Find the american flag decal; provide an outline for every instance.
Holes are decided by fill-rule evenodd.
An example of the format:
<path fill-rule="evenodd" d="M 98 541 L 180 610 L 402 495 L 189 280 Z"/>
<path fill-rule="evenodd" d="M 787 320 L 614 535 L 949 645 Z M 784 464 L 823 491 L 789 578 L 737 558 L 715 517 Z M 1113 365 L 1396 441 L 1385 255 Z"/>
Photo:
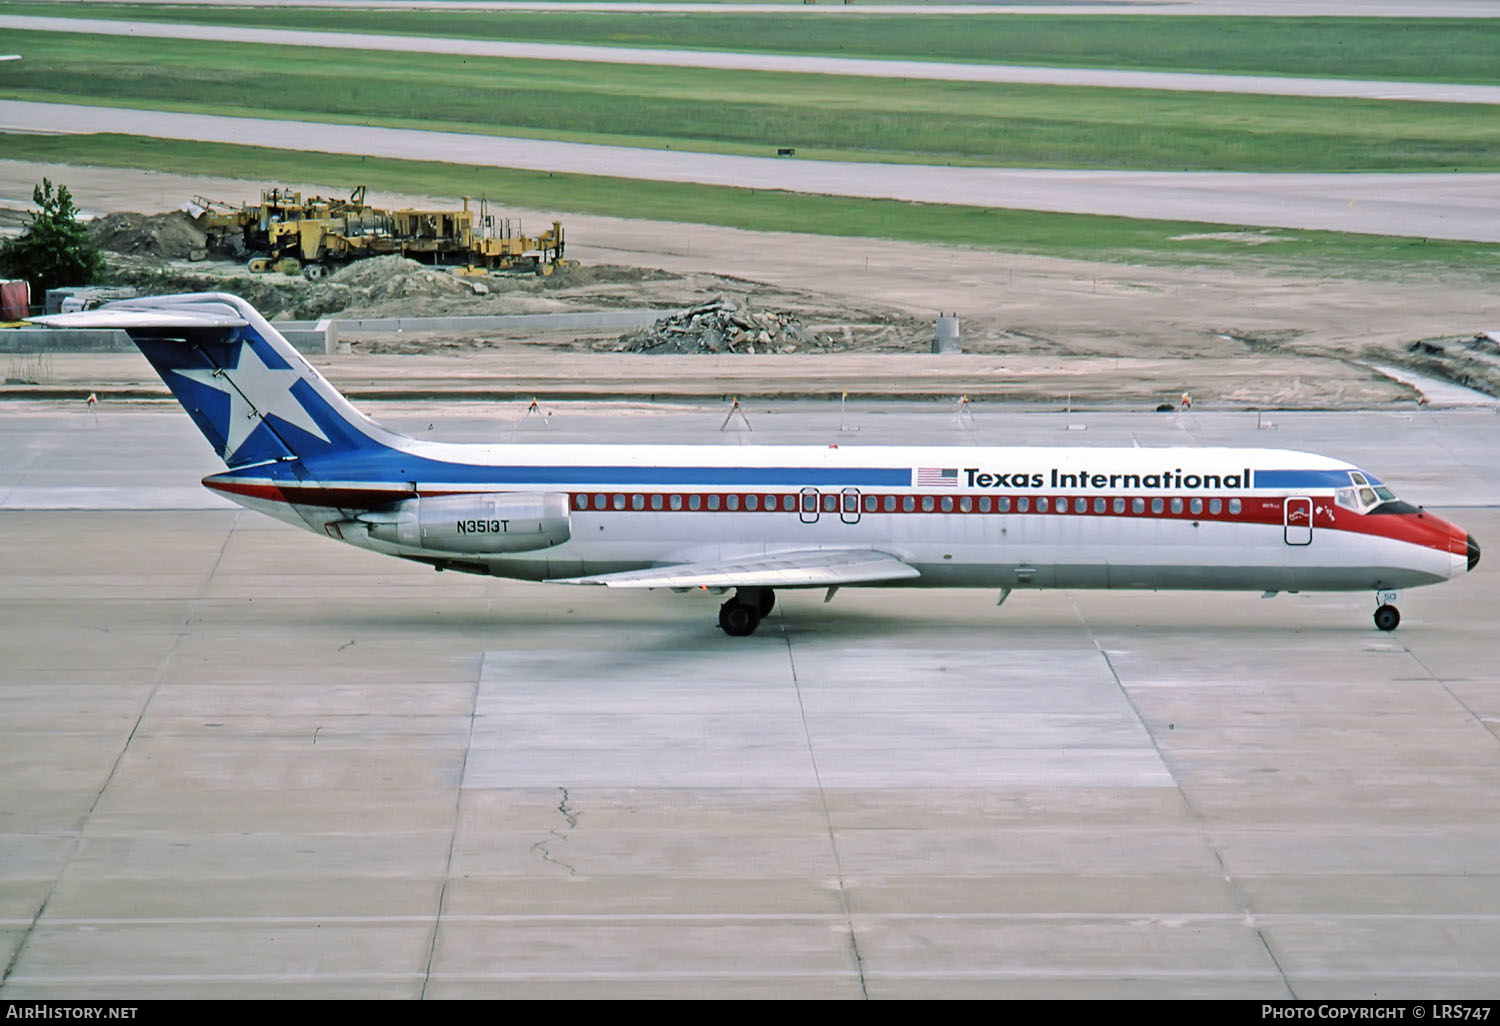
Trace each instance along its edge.
<path fill-rule="evenodd" d="M 954 468 L 936 468 L 920 467 L 916 469 L 914 486 L 919 488 L 932 487 L 958 487 L 958 470 Z"/>

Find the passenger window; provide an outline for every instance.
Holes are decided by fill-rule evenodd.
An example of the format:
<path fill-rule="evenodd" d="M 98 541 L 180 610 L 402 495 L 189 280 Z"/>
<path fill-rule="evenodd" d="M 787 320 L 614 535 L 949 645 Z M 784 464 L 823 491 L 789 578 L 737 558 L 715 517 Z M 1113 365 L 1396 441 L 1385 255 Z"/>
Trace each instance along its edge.
<path fill-rule="evenodd" d="M 1023 496 L 1016 499 L 1016 508 L 1019 513 L 1024 513 L 1029 511 L 1029 499 Z"/>
<path fill-rule="evenodd" d="M 645 503 L 645 498 L 643 494 L 637 493 L 632 495 L 631 500 L 631 506 L 633 510 L 640 510 L 644 509 Z"/>
<path fill-rule="evenodd" d="M 663 497 L 659 494 L 653 494 L 650 499 L 651 507 L 652 510 L 661 510 L 663 507 Z"/>
<path fill-rule="evenodd" d="M 673 510 L 680 510 L 682 507 L 682 496 L 679 494 L 672 494 L 669 499 L 669 508 Z"/>
<path fill-rule="evenodd" d="M 1241 512 L 1241 500 L 1236 498 L 1229 500 L 1229 512 L 1236 515 Z"/>
<path fill-rule="evenodd" d="M 1074 513 L 1086 513 L 1088 506 L 1088 500 L 1084 498 L 1080 497 L 1074 500 Z"/>
<path fill-rule="evenodd" d="M 700 509 L 701 505 L 701 497 L 697 494 L 691 494 L 688 499 L 688 506 L 690 510 L 696 511 Z"/>
<path fill-rule="evenodd" d="M 904 512 L 911 512 L 915 511 L 916 505 L 915 496 L 908 495 L 903 497 L 902 502 L 902 508 Z"/>
<path fill-rule="evenodd" d="M 1145 503 L 1143 498 L 1137 497 L 1132 499 L 1131 506 L 1132 512 L 1136 514 L 1144 513 L 1145 509 Z"/>
<path fill-rule="evenodd" d="M 864 499 L 864 510 L 867 512 L 876 512 L 878 507 L 878 499 L 874 496 L 866 496 Z"/>
<path fill-rule="evenodd" d="M 617 493 L 613 495 L 612 504 L 615 510 L 620 511 L 626 509 L 626 500 L 623 494 Z"/>
<path fill-rule="evenodd" d="M 750 494 L 745 497 L 744 503 L 746 511 L 755 511 L 759 509 L 759 496 L 755 494 Z"/>
<path fill-rule="evenodd" d="M 823 510 L 826 512 L 838 512 L 838 497 L 832 494 L 823 496 Z"/>
<path fill-rule="evenodd" d="M 737 511 L 739 508 L 739 497 L 736 493 L 725 496 L 725 502 L 726 510 L 731 511 Z"/>
<path fill-rule="evenodd" d="M 895 512 L 896 508 L 896 497 L 889 495 L 884 497 L 883 504 L 884 511 L 888 513 Z"/>
<path fill-rule="evenodd" d="M 1184 508 L 1183 500 L 1180 498 L 1174 498 L 1170 500 L 1170 511 L 1174 514 L 1180 514 L 1183 512 Z"/>
<path fill-rule="evenodd" d="M 1009 497 L 1001 497 L 996 500 L 996 508 L 999 513 L 1008 513 L 1011 508 L 1011 501 Z"/>
<path fill-rule="evenodd" d="M 707 498 L 707 508 L 711 511 L 717 511 L 720 507 L 720 496 L 717 494 L 710 494 Z"/>
<path fill-rule="evenodd" d="M 1203 510 L 1203 500 L 1200 498 L 1193 498 L 1190 502 L 1190 512 L 1195 515 L 1201 514 Z"/>
<path fill-rule="evenodd" d="M 1163 512 L 1163 500 L 1158 497 L 1152 499 L 1151 506 L 1151 512 L 1154 514 L 1159 514 Z"/>
<path fill-rule="evenodd" d="M 989 513 L 991 509 L 991 501 L 989 496 L 981 496 L 978 500 L 978 511 L 981 513 Z"/>
<path fill-rule="evenodd" d="M 608 497 L 604 494 L 596 494 L 594 498 L 594 508 L 597 510 L 602 510 L 607 508 L 608 502 Z"/>
<path fill-rule="evenodd" d="M 953 498 L 949 496 L 946 496 L 941 499 L 941 508 L 944 513 L 952 512 L 954 508 Z"/>
<path fill-rule="evenodd" d="M 1047 497 L 1038 497 L 1037 500 L 1036 507 L 1038 512 L 1048 512 L 1049 508 L 1049 501 Z"/>
<path fill-rule="evenodd" d="M 959 507 L 961 512 L 968 513 L 972 511 L 972 501 L 970 497 L 965 496 L 960 498 Z"/>
<path fill-rule="evenodd" d="M 922 496 L 922 508 L 923 512 L 931 512 L 934 508 L 934 500 L 932 496 Z"/>
<path fill-rule="evenodd" d="M 1117 497 L 1113 499 L 1113 512 L 1116 514 L 1121 514 L 1125 512 L 1126 506 L 1125 499 L 1121 497 Z"/>
<path fill-rule="evenodd" d="M 1106 500 L 1101 497 L 1094 499 L 1093 508 L 1094 513 L 1098 514 L 1102 514 L 1106 512 Z"/>
<path fill-rule="evenodd" d="M 1219 515 L 1222 509 L 1222 501 L 1217 498 L 1212 498 L 1209 503 L 1209 511 L 1211 515 Z"/>

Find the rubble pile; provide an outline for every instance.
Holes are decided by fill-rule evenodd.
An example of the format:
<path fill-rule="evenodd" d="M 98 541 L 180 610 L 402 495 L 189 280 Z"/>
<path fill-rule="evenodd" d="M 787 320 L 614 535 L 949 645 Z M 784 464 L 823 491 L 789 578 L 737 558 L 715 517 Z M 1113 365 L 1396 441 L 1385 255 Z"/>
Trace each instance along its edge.
<path fill-rule="evenodd" d="M 95 218 L 86 225 L 90 241 L 100 249 L 117 253 L 173 259 L 203 260 L 207 255 L 206 237 L 202 229 L 183 211 L 146 215 L 130 212 L 113 213 Z"/>
<path fill-rule="evenodd" d="M 720 354 L 792 353 L 801 350 L 825 350 L 836 348 L 834 341 L 805 330 L 795 316 L 771 311 L 756 312 L 745 299 L 738 302 L 719 296 L 715 300 L 660 319 L 643 331 L 621 337 L 610 349 L 615 352 L 654 354 Z"/>

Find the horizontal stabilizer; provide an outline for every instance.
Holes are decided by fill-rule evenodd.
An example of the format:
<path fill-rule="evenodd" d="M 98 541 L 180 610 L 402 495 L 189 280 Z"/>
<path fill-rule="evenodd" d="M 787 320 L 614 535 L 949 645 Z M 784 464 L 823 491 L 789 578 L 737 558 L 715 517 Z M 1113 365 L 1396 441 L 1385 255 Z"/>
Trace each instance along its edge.
<path fill-rule="evenodd" d="M 551 583 L 602 585 L 617 588 L 771 587 L 817 587 L 910 579 L 920 576 L 919 571 L 892 555 L 871 549 L 823 549 L 766 554 L 716 562 L 684 563 L 643 570 L 565 579 L 554 579 Z"/>
<path fill-rule="evenodd" d="M 185 308 L 124 309 L 116 307 L 102 307 L 98 309 L 30 318 L 30 322 L 58 328 L 141 330 L 160 328 L 236 328 L 245 326 L 249 323 L 230 306 L 218 304 L 204 304 Z"/>

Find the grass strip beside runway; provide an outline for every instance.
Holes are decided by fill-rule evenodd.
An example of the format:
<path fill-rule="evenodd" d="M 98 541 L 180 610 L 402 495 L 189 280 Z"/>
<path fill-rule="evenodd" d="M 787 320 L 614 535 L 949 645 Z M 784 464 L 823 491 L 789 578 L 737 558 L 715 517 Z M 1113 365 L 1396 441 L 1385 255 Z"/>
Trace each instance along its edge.
<path fill-rule="evenodd" d="M 242 7 L 0 3 L 0 13 L 235 26 L 621 46 L 1053 66 L 1500 84 L 1500 19 L 1097 15 L 922 15 L 787 13 L 641 13 L 299 9 L 276 7 Z"/>
<path fill-rule="evenodd" d="M 789 146 L 802 159 L 1126 170 L 1334 171 L 1500 171 L 1500 116 L 1483 105 L 871 79 L 830 76 L 298 48 L 291 52 L 277 46 L 20 32 L 7 45 L 26 51 L 26 59 L 0 66 L 0 98 L 324 121 L 761 156 Z"/>

